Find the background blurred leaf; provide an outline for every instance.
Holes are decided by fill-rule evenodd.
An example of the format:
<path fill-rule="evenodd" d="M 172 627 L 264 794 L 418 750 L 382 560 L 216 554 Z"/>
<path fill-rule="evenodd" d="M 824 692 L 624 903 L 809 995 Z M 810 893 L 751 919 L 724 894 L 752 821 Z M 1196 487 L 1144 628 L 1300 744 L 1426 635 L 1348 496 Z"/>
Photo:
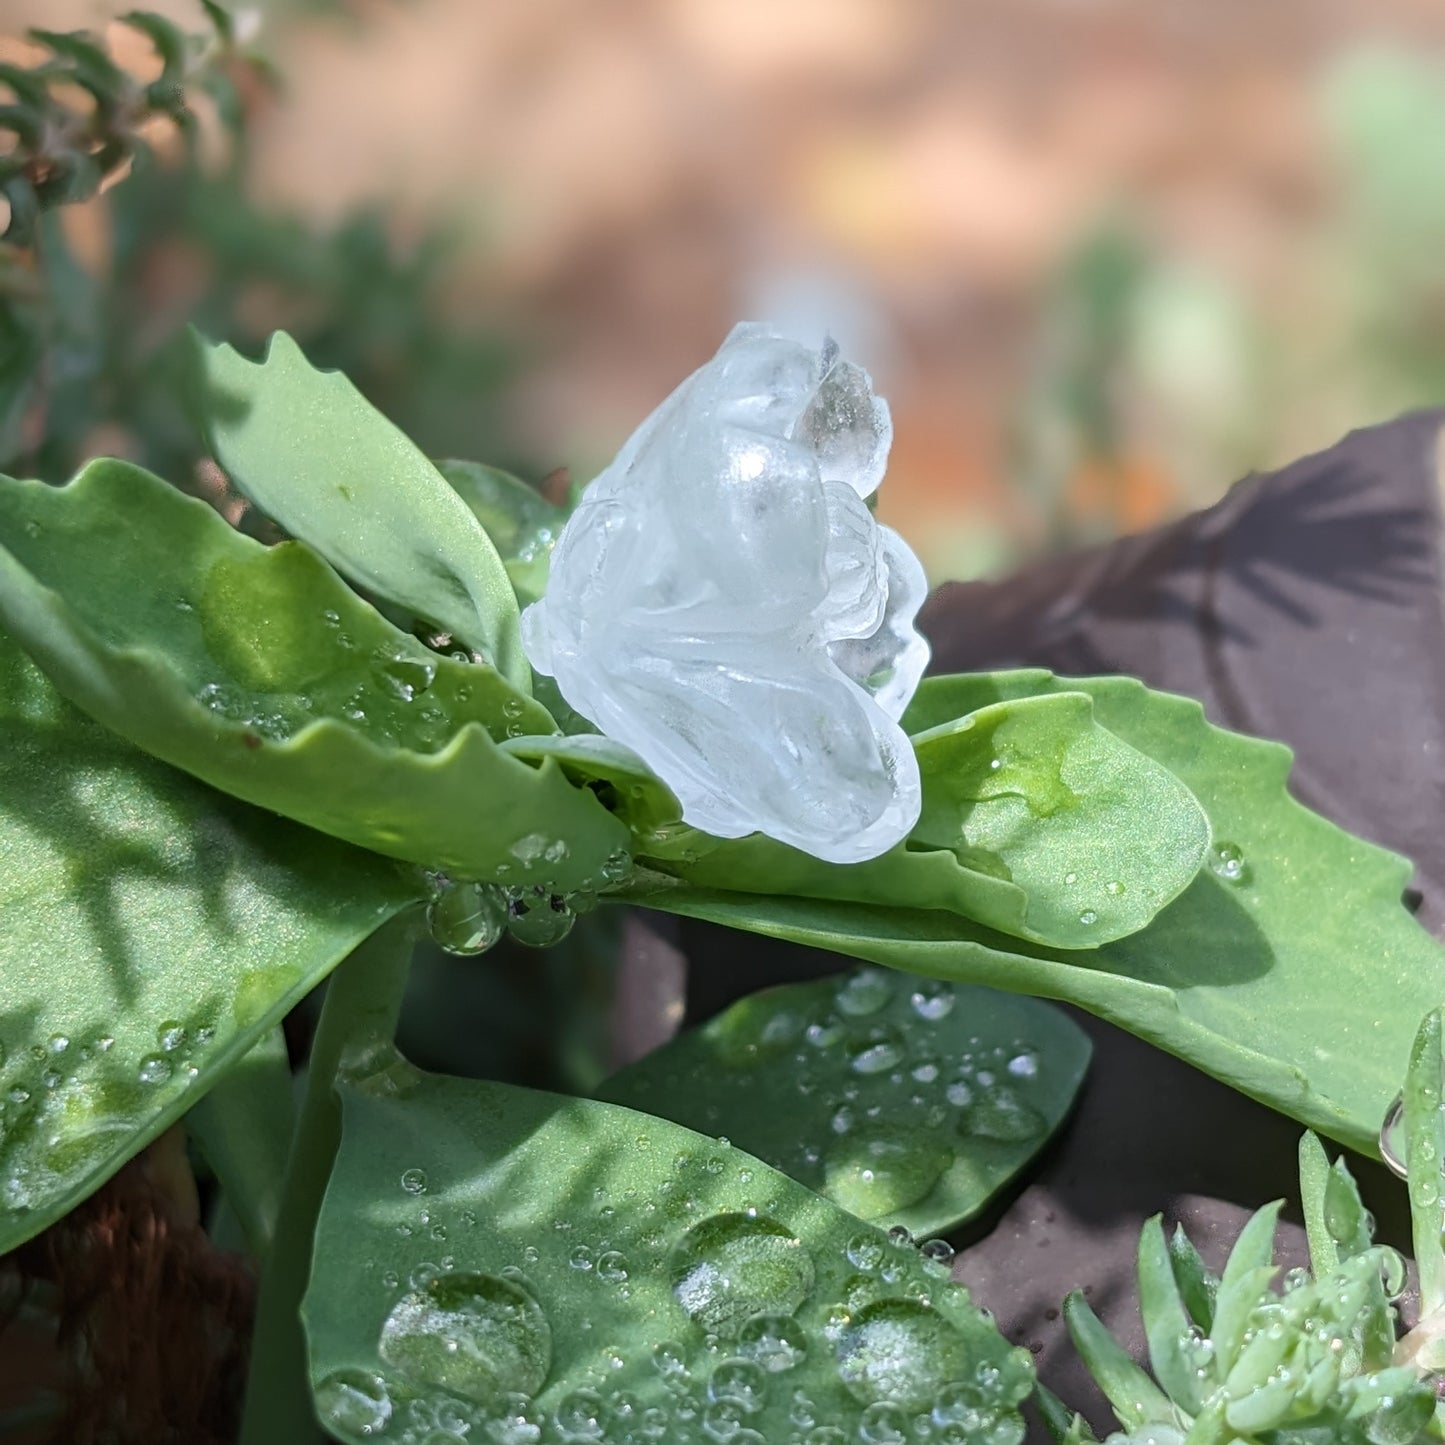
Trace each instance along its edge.
<path fill-rule="evenodd" d="M 0 842 L 5 858 L 0 901 L 0 1253 L 62 1216 L 185 1111 L 356 944 L 415 898 L 415 889 L 392 864 L 226 798 L 137 751 L 61 700 L 12 640 L 0 634 Z"/>
<path fill-rule="evenodd" d="M 944 1272 L 744 1153 L 676 1126 L 614 1105 L 425 1075 L 399 1063 L 371 1083 L 343 1087 L 343 1143 L 318 1227 L 314 1271 L 304 1308 L 318 1408 L 338 1437 L 358 1443 L 393 1421 L 405 1428 L 467 1430 L 514 1438 L 604 1438 L 632 1428 L 648 1438 L 685 1439 L 700 1422 L 744 1445 L 787 1438 L 805 1411 L 810 1427 L 887 1426 L 954 1399 L 973 1401 L 981 1416 L 1016 1439 L 1015 1406 L 1033 1383 L 1028 1354 L 1009 1345 Z"/>
<path fill-rule="evenodd" d="M 709 1135 L 719 1134 L 854 1214 L 884 1226 L 902 1225 L 917 1237 L 944 1232 L 972 1217 L 1033 1158 L 1065 1116 L 1083 1077 L 1090 1050 L 1086 1037 L 1061 1011 L 1032 999 L 868 968 L 835 978 L 757 992 L 610 1078 L 598 1097 L 665 1117 Z"/>

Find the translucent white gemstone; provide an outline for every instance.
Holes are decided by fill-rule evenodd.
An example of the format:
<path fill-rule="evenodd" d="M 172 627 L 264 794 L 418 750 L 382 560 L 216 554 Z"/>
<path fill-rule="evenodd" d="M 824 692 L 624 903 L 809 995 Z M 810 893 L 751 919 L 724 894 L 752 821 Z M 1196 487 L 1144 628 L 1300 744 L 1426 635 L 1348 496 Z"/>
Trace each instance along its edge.
<path fill-rule="evenodd" d="M 587 491 L 555 546 L 546 596 L 523 614 L 523 639 L 533 667 L 554 676 L 566 701 L 607 735 L 635 750 L 678 794 L 687 822 L 719 837 L 759 832 L 832 862 L 857 862 L 879 855 L 905 836 L 920 814 L 920 783 L 915 756 L 897 721 L 920 679 L 929 652 L 914 623 L 927 589 L 922 568 L 900 536 L 876 523 L 865 502 L 882 480 L 892 435 L 889 412 L 862 369 L 841 360 L 830 342 L 820 353 L 756 323 L 736 327 L 713 360 L 689 378 L 643 423 Z"/>

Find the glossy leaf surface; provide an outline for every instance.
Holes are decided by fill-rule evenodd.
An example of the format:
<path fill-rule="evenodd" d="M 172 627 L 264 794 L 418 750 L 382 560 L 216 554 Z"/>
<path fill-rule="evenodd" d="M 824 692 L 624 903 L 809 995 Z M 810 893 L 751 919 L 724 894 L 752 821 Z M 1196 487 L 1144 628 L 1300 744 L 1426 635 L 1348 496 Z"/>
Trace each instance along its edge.
<path fill-rule="evenodd" d="M 521 607 L 541 597 L 546 587 L 552 547 L 565 524 L 568 510 L 553 504 L 524 481 L 500 469 L 476 462 L 440 458 L 434 465 L 483 526 L 501 558 Z"/>
<path fill-rule="evenodd" d="M 526 690 L 531 676 L 520 645 L 517 604 L 505 568 L 479 520 L 414 443 L 367 402 L 343 374 L 314 369 L 291 338 L 278 331 L 260 364 L 247 360 L 229 346 L 197 343 L 203 379 L 203 422 L 216 459 L 242 492 L 293 535 L 307 542 L 349 579 L 429 620 L 480 651 L 517 687 Z"/>
<path fill-rule="evenodd" d="M 0 615 L 68 698 L 140 747 L 233 794 L 380 853 L 470 877 L 545 882 L 563 891 L 596 876 L 604 860 L 626 845 L 626 831 L 588 791 L 573 787 L 552 763 L 533 767 L 503 753 L 492 737 L 552 725 L 543 708 L 512 690 L 491 668 L 442 658 L 388 624 L 302 543 L 266 548 L 238 533 L 208 507 L 125 462 L 102 460 L 65 487 L 0 480 Z M 546 856 L 558 839 L 567 839 L 566 856 Z"/>
<path fill-rule="evenodd" d="M 971 1217 L 1036 1154 L 1066 1114 L 1087 1066 L 1090 1045 L 1081 1030 L 1056 1007 L 994 990 L 918 979 L 870 967 L 835 978 L 774 988 L 749 996 L 696 1030 L 688 1031 L 605 1082 L 599 1096 L 728 1139 L 854 1214 L 887 1227 L 901 1224 L 917 1237 L 940 1233 Z"/>
<path fill-rule="evenodd" d="M 64 702 L 14 642 L 0 634 L 0 1146 L 0 1252 L 6 1251 L 66 1213 L 189 1107 L 355 945 L 414 898 L 412 886 L 394 865 L 227 798 L 136 750 Z"/>
<path fill-rule="evenodd" d="M 1032 671 L 944 678 L 926 681 L 904 721 L 916 732 L 1007 697 L 1086 690 L 1104 727 L 1172 770 L 1200 801 L 1213 828 L 1212 857 L 1196 881 L 1143 932 L 1087 954 L 1071 954 L 1029 945 L 936 911 L 874 908 L 693 889 L 653 875 L 638 878 L 638 901 L 937 977 L 957 979 L 1074 1002 L 1116 1022 L 1251 1095 L 1354 1147 L 1373 1153 L 1379 1124 L 1403 1074 L 1416 1023 L 1445 990 L 1445 955 L 1399 903 L 1409 870 L 1402 860 L 1344 833 L 1296 803 L 1285 791 L 1288 750 L 1211 728 L 1194 702 L 1149 691 L 1128 679 L 1063 679 Z"/>
<path fill-rule="evenodd" d="M 345 1441 L 442 1429 L 482 1439 L 704 1442 L 723 1437 L 747 1445 L 830 1427 L 849 1440 L 931 1410 L 972 1409 L 1018 1439 L 1017 1403 L 1033 1383 L 1028 1353 L 1009 1346 L 946 1273 L 736 1148 L 618 1106 L 418 1073 L 399 1063 L 374 1081 L 343 1087 L 343 1142 L 319 1223 L 312 1283 L 304 1307 L 318 1408 L 328 1428 Z"/>

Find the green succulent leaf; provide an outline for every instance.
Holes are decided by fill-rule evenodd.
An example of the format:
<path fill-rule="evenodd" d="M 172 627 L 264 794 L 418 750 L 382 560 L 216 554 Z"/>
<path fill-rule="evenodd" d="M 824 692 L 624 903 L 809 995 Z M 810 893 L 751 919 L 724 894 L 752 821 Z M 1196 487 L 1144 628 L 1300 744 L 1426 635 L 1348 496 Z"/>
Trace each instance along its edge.
<path fill-rule="evenodd" d="M 1064 1316 L 1072 1341 L 1082 1360 L 1105 1395 L 1119 1420 L 1127 1429 L 1135 1430 L 1152 1423 L 1173 1424 L 1177 1416 L 1168 1398 L 1148 1375 L 1113 1338 L 1079 1291 L 1073 1291 L 1064 1300 Z"/>
<path fill-rule="evenodd" d="M 1205 1394 L 1199 1368 L 1200 1342 L 1178 1286 L 1160 1215 L 1147 1220 L 1141 1232 L 1138 1254 L 1140 1305 L 1153 1372 L 1172 1399 L 1193 1414 L 1200 1410 Z"/>
<path fill-rule="evenodd" d="M 64 1215 L 191 1106 L 353 947 L 416 897 L 412 883 L 392 864 L 226 798 L 138 751 L 64 702 L 13 640 L 0 633 L 0 1001 L 0 1254 Z"/>
<path fill-rule="evenodd" d="M 1036 1388 L 1034 1399 L 1042 1421 L 1054 1445 L 1099 1445 L 1098 1439 L 1082 1416 L 1069 1409 L 1059 1397 L 1040 1383 Z"/>
<path fill-rule="evenodd" d="M 1299 805 L 1286 793 L 1287 749 L 1213 728 L 1192 701 L 1154 692 L 1127 678 L 1059 679 L 1041 670 L 926 680 L 904 721 L 914 734 L 1001 700 L 1050 693 L 1087 692 L 1100 725 L 1171 771 L 1196 796 L 1212 824 L 1210 861 L 1191 885 L 1143 931 L 1083 955 L 1033 945 L 941 911 L 720 891 L 645 872 L 633 884 L 637 902 L 932 976 L 1071 1001 L 1121 1025 L 1247 1093 L 1364 1152 L 1375 1152 L 1380 1121 L 1397 1089 L 1417 1023 L 1445 991 L 1445 954 L 1399 902 L 1410 871 L 1405 861 L 1351 836 Z"/>
<path fill-rule="evenodd" d="M 351 581 L 427 620 L 479 651 L 519 690 L 528 691 L 531 673 L 521 648 L 516 598 L 502 560 L 476 516 L 415 445 L 366 401 L 343 374 L 314 369 L 291 338 L 278 331 L 261 363 L 249 362 L 229 346 L 198 342 L 204 392 L 201 403 L 207 439 L 219 463 L 244 494 L 293 535 L 308 543 Z"/>
<path fill-rule="evenodd" d="M 303 1308 L 317 1408 L 328 1430 L 344 1441 L 363 1442 L 382 1429 L 466 1431 L 468 1438 L 536 1440 L 651 1438 L 693 1439 L 699 1425 L 745 1445 L 789 1438 L 804 1419 L 808 1428 L 904 1428 L 919 1411 L 970 1411 L 1019 1438 L 1018 1403 L 1033 1386 L 1029 1355 L 1009 1345 L 944 1270 L 727 1144 L 615 1105 L 423 1074 L 398 1061 L 375 1079 L 342 1086 L 343 1139 L 318 1226 L 311 1284 Z"/>
<path fill-rule="evenodd" d="M 1225 1265 L 1216 1296 L 1215 1315 L 1210 1337 L 1223 1370 L 1231 1371 L 1244 1344 L 1252 1311 L 1278 1271 L 1273 1262 L 1274 1243 L 1282 1201 L 1276 1201 L 1255 1212 L 1241 1231 Z"/>
<path fill-rule="evenodd" d="M 562 893 L 597 880 L 604 861 L 627 846 L 627 832 L 589 789 L 574 787 L 553 761 L 534 766 L 504 753 L 494 740 L 514 731 L 551 728 L 551 717 L 487 666 L 440 657 L 395 628 L 352 592 L 310 548 L 295 542 L 267 548 L 233 530 L 211 509 L 128 463 L 102 459 L 64 488 L 0 478 L 0 619 L 28 648 L 65 696 L 145 750 L 236 796 L 377 852 L 465 877 L 543 883 Z"/>
<path fill-rule="evenodd" d="M 1046 1004 L 986 989 L 901 977 L 873 967 L 835 978 L 772 988 L 747 997 L 699 1028 L 689 1031 L 606 1081 L 599 1097 L 676 1121 L 702 1133 L 721 1135 L 862 1219 L 907 1229 L 916 1237 L 940 1233 L 973 1216 L 1037 1153 L 1068 1111 L 1085 1072 L 1090 1050 L 1087 1036 L 1060 1011 Z"/>
<path fill-rule="evenodd" d="M 1197 1250 L 1180 1225 L 1176 1226 L 1169 1238 L 1169 1253 L 1177 1287 L 1192 1322 L 1206 1334 L 1212 1327 L 1219 1279 L 1205 1265 Z"/>
<path fill-rule="evenodd" d="M 1414 1255 L 1419 1274 L 1420 1313 L 1427 1316 L 1445 1305 L 1445 1249 L 1442 1244 L 1445 1210 L 1441 1189 L 1445 1168 L 1445 1110 L 1441 1110 L 1445 1092 L 1445 1054 L 1442 1050 L 1442 1014 L 1439 1008 L 1432 1009 L 1421 1024 L 1412 1049 L 1404 1093 L 1404 1118 L 1412 1211 Z"/>
<path fill-rule="evenodd" d="M 996 701 L 914 733 L 923 784 L 922 814 L 909 839 L 874 861 L 834 866 L 759 835 L 723 843 L 690 830 L 639 845 L 661 868 L 698 886 L 945 910 L 1013 936 L 1067 950 L 1093 948 L 1140 931 L 1193 881 L 1204 864 L 1210 841 L 1208 820 L 1186 787 L 1164 767 L 1098 724 L 1092 699 L 1080 691 Z"/>
<path fill-rule="evenodd" d="M 533 487 L 505 471 L 475 462 L 440 458 L 434 465 L 485 529 L 503 562 L 520 606 L 525 606 L 541 597 L 547 585 L 552 548 L 568 518 L 568 510 L 550 502 Z"/>

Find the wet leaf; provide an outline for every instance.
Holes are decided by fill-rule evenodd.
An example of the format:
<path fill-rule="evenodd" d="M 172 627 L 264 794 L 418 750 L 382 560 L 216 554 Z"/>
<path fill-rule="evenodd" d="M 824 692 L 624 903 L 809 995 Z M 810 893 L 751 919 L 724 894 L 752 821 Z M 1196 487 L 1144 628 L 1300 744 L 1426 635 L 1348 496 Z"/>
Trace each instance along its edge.
<path fill-rule="evenodd" d="M 1211 728 L 1194 702 L 1153 692 L 1128 679 L 1059 679 L 1033 670 L 926 680 L 905 720 L 914 732 L 1008 697 L 1081 690 L 1092 696 L 1100 723 L 1171 770 L 1200 801 L 1213 827 L 1212 857 L 1195 882 L 1144 931 L 1082 956 L 1024 943 L 941 912 L 720 893 L 642 874 L 634 886 L 638 902 L 938 977 L 945 977 L 1074 1002 L 1114 1021 L 1247 1093 L 1356 1148 L 1373 1152 L 1379 1125 L 1402 1074 L 1416 1025 L 1445 987 L 1445 955 L 1399 903 L 1409 867 L 1402 860 L 1343 832 L 1296 803 L 1286 791 L 1287 749 Z"/>
<path fill-rule="evenodd" d="M 338 1438 L 359 1443 L 381 1428 L 468 1432 L 468 1438 L 533 1441 L 724 1438 L 750 1445 L 831 1426 L 849 1439 L 931 1409 L 1022 1434 L 1015 1407 L 1033 1384 L 1028 1352 L 1010 1347 L 944 1271 L 738 1150 L 666 1122 L 598 1101 L 565 1099 L 504 1085 L 427 1076 L 399 1063 L 371 1083 L 344 1086 L 342 1146 L 319 1223 L 312 1283 L 304 1307 L 314 1388 L 323 1420 Z"/>
<path fill-rule="evenodd" d="M 308 543 L 350 580 L 405 608 L 481 651 L 514 686 L 527 691 L 531 674 L 521 648 L 517 605 L 505 567 L 480 522 L 419 448 L 368 403 L 343 374 L 313 369 L 291 337 L 278 331 L 263 362 L 251 363 L 228 345 L 197 344 L 205 391 L 202 401 L 204 425 L 217 460 L 241 491 L 290 533 Z"/>
<path fill-rule="evenodd" d="M 719 1134 L 862 1218 L 887 1226 L 902 1225 L 917 1237 L 941 1233 L 970 1218 L 1037 1153 L 1064 1117 L 1083 1078 L 1090 1050 L 1086 1036 L 1061 1011 L 1040 1002 L 987 989 L 914 978 L 870 967 L 834 978 L 774 988 L 749 996 L 702 1026 L 680 1036 L 605 1082 L 598 1095 L 710 1134 Z"/>
<path fill-rule="evenodd" d="M 543 883 L 565 892 L 597 877 L 604 861 L 626 845 L 627 833 L 588 790 L 573 787 L 554 763 L 531 766 L 502 752 L 492 738 L 552 725 L 541 706 L 517 693 L 491 668 L 442 658 L 394 628 L 300 542 L 266 548 L 232 529 L 210 508 L 127 463 L 102 459 L 63 489 L 0 478 L 0 615 L 67 697 L 143 749 L 228 792 L 377 852 L 467 877 Z"/>
<path fill-rule="evenodd" d="M 0 1068 L 0 1253 L 10 1249 L 63 1215 L 185 1111 L 355 945 L 415 898 L 412 886 L 393 865 L 220 795 L 138 751 L 64 702 L 14 642 L 0 633 Z"/>

